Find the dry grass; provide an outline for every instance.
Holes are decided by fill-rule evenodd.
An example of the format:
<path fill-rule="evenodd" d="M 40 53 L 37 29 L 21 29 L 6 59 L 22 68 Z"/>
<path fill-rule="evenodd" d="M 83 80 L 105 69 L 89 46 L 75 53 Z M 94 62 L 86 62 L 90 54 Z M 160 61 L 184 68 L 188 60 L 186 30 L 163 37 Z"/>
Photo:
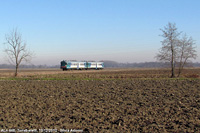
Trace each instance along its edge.
<path fill-rule="evenodd" d="M 60 69 L 23 69 L 19 70 L 19 74 L 18 78 L 27 78 L 31 77 L 31 78 L 35 77 L 38 78 L 42 77 L 57 78 L 64 78 L 72 76 L 72 77 L 75 76 L 79 78 L 98 78 L 103 79 L 101 78 L 112 79 L 123 79 L 142 78 L 166 78 L 170 77 L 170 69 L 160 69 L 152 68 L 154 69 L 148 68 L 149 69 L 134 68 L 122 69 L 124 68 L 118 69 L 120 68 L 105 68 L 107 69 L 99 70 L 77 70 L 63 71 Z M 200 72 L 200 68 L 194 68 L 192 69 L 185 69 L 180 77 L 181 78 L 199 78 Z M 0 78 L 10 78 L 14 77 L 14 70 L 10 69 L 0 69 Z"/>

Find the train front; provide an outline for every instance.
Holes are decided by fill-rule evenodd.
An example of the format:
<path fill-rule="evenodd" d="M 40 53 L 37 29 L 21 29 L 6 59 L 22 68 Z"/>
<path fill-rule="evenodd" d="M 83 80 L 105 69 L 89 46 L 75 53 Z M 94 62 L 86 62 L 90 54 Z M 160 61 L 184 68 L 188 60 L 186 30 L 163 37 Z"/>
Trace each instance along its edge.
<path fill-rule="evenodd" d="M 60 69 L 63 69 L 63 71 L 68 69 L 66 68 L 67 62 L 63 60 L 62 62 L 61 60 L 61 64 Z"/>

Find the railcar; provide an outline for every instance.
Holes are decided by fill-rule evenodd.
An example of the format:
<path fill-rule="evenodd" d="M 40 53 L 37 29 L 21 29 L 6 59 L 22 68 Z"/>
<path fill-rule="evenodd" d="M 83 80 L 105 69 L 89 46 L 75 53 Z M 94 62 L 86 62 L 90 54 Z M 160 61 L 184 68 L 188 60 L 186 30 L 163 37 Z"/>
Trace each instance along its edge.
<path fill-rule="evenodd" d="M 104 62 L 96 62 L 80 61 L 81 62 L 77 61 L 67 61 L 63 60 L 62 62 L 61 60 L 61 65 L 60 67 L 63 71 L 68 70 L 76 69 L 77 70 L 81 70 L 86 69 L 84 70 L 91 69 L 97 69 L 95 70 L 103 69 L 104 67 Z"/>

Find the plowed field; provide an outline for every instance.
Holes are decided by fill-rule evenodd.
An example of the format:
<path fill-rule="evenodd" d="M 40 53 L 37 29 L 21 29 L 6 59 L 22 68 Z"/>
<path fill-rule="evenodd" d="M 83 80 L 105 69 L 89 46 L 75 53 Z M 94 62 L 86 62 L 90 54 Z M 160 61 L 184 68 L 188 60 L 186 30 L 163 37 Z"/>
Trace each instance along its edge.
<path fill-rule="evenodd" d="M 90 73 L 83 71 L 80 73 L 73 74 L 74 71 L 68 72 L 38 75 L 23 75 L 19 78 L 15 79 L 5 78 L 5 77 L 0 80 L 0 129 L 38 129 L 57 129 L 58 131 L 61 129 L 80 129 L 84 131 L 95 132 L 173 132 L 200 132 L 200 80 L 197 78 L 192 78 L 170 79 L 165 77 L 169 76 L 164 73 L 164 78 L 156 78 L 157 70 L 148 70 L 156 72 L 150 72 L 139 70 L 117 71 L 113 72 L 104 70 L 96 72 L 90 71 Z M 142 77 L 146 72 L 147 78 Z M 193 75 L 193 73 L 190 74 L 186 73 L 186 75 Z M 138 77 L 134 76 L 137 72 Z"/>

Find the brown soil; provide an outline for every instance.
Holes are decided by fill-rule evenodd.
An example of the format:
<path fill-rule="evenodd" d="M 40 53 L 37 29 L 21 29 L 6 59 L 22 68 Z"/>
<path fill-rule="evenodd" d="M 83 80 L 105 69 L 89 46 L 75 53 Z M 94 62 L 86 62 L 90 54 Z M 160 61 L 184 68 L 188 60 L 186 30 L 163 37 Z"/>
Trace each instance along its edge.
<path fill-rule="evenodd" d="M 200 132 L 200 79 L 165 79 L 154 78 L 150 79 L 138 78 L 123 78 L 132 73 L 143 73 L 130 70 L 126 72 L 110 72 L 101 71 L 97 73 L 91 71 L 91 74 L 85 73 L 75 75 L 80 78 L 75 79 L 72 74 L 64 72 L 63 74 L 52 75 L 49 77 L 57 79 L 49 80 L 40 79 L 42 80 L 31 79 L 27 80 L 20 79 L 18 80 L 0 80 L 0 129 L 62 129 L 80 129 L 91 132 L 152 132 Z M 37 78 L 38 76 L 32 77 Z"/>

